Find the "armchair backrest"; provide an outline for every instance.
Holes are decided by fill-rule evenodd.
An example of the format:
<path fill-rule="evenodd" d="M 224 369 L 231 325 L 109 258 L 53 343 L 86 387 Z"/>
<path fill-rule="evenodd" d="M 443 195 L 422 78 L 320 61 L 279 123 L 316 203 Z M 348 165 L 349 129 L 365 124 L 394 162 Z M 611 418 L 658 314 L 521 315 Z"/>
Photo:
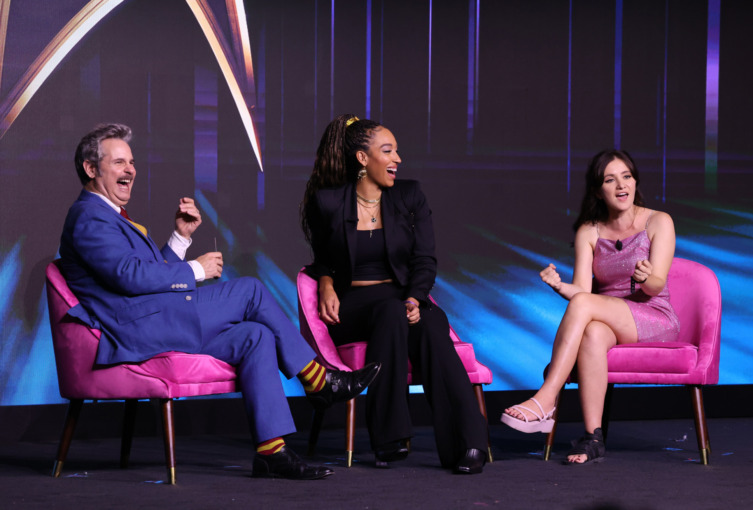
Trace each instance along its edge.
<path fill-rule="evenodd" d="M 713 271 L 702 264 L 689 260 L 675 257 L 668 276 L 667 284 L 670 294 L 670 301 L 680 320 L 680 333 L 678 341 L 694 344 L 698 347 L 698 369 L 710 375 L 705 384 L 715 384 L 718 380 L 718 369 L 720 354 L 721 322 L 722 301 L 719 282 Z"/>
<path fill-rule="evenodd" d="M 86 326 L 67 314 L 69 309 L 80 303 L 69 288 L 58 266 L 59 260 L 50 263 L 46 269 L 48 308 L 61 397 L 68 398 L 79 393 L 81 381 L 86 379 L 86 374 L 90 373 L 94 366 L 101 332 Z"/>
<path fill-rule="evenodd" d="M 326 325 L 318 316 L 318 282 L 306 274 L 303 269 L 297 274 L 297 284 L 300 330 L 303 337 L 316 353 L 320 362 L 330 369 L 350 371 L 351 369 L 342 360 L 333 341 L 330 336 Z"/>

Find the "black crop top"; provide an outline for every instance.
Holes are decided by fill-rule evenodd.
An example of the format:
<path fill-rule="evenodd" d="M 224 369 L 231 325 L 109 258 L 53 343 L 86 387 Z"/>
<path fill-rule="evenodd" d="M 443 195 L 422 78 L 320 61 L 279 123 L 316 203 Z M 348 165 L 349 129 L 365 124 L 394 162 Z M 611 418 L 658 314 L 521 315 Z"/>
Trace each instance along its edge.
<path fill-rule="evenodd" d="M 358 230 L 357 235 L 355 265 L 352 277 L 353 281 L 379 281 L 393 278 L 392 274 L 387 261 L 386 248 L 383 229 L 376 229 L 372 230 Z"/>

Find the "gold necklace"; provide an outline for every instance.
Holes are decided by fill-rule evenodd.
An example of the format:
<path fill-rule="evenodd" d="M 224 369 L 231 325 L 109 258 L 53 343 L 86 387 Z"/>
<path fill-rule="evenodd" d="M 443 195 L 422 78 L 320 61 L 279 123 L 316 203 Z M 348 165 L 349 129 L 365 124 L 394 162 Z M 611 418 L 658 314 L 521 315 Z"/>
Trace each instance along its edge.
<path fill-rule="evenodd" d="M 358 203 L 359 206 L 364 209 L 365 214 L 371 217 L 370 223 L 371 228 L 369 230 L 369 238 L 372 238 L 374 229 L 376 225 L 375 225 L 377 221 L 377 217 L 380 212 L 379 204 L 378 201 L 375 205 L 368 207 L 361 203 Z M 376 211 L 373 213 L 369 211 Z"/>
<path fill-rule="evenodd" d="M 381 195 L 379 198 L 375 199 L 367 199 L 359 194 L 357 192 L 357 199 L 365 203 L 372 204 L 379 204 L 381 200 Z"/>

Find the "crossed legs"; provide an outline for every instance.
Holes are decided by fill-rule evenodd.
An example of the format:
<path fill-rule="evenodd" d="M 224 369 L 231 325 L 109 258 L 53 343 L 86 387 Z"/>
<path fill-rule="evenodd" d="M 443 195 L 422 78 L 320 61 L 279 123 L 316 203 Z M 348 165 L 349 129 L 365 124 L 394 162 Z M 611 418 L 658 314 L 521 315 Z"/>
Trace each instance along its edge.
<path fill-rule="evenodd" d="M 550 366 L 543 385 L 532 398 L 518 406 L 507 408 L 504 413 L 515 420 L 505 419 L 505 423 L 525 431 L 527 423 L 534 423 L 548 419 L 555 407 L 558 393 L 567 380 L 577 361 L 579 390 L 586 431 L 592 433 L 601 426 L 604 401 L 607 385 L 607 351 L 618 343 L 631 343 L 637 341 L 637 329 L 631 312 L 624 299 L 587 293 L 578 293 L 571 299 L 555 336 Z M 581 462 L 580 455 L 571 462 Z M 539 404 L 543 412 L 543 417 L 539 411 Z"/>
<path fill-rule="evenodd" d="M 237 366 L 239 381 L 254 438 L 257 443 L 296 431 L 279 375 L 280 370 L 288 379 L 299 373 L 314 357 L 314 353 L 302 337 L 295 326 L 289 321 L 267 289 L 257 280 L 248 276 L 203 287 L 198 291 L 197 309 L 202 331 L 202 352 Z"/>

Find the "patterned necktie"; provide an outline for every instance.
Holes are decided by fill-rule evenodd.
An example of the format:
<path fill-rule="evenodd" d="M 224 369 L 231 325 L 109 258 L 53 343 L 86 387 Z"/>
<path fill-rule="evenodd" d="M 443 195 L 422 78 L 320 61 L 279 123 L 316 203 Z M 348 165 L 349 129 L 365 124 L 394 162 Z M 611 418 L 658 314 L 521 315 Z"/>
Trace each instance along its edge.
<path fill-rule="evenodd" d="M 126 219 L 133 225 L 145 236 L 147 236 L 147 230 L 144 226 L 137 223 L 132 220 L 131 219 L 125 209 L 126 208 L 120 207 L 120 215 L 124 217 Z"/>

